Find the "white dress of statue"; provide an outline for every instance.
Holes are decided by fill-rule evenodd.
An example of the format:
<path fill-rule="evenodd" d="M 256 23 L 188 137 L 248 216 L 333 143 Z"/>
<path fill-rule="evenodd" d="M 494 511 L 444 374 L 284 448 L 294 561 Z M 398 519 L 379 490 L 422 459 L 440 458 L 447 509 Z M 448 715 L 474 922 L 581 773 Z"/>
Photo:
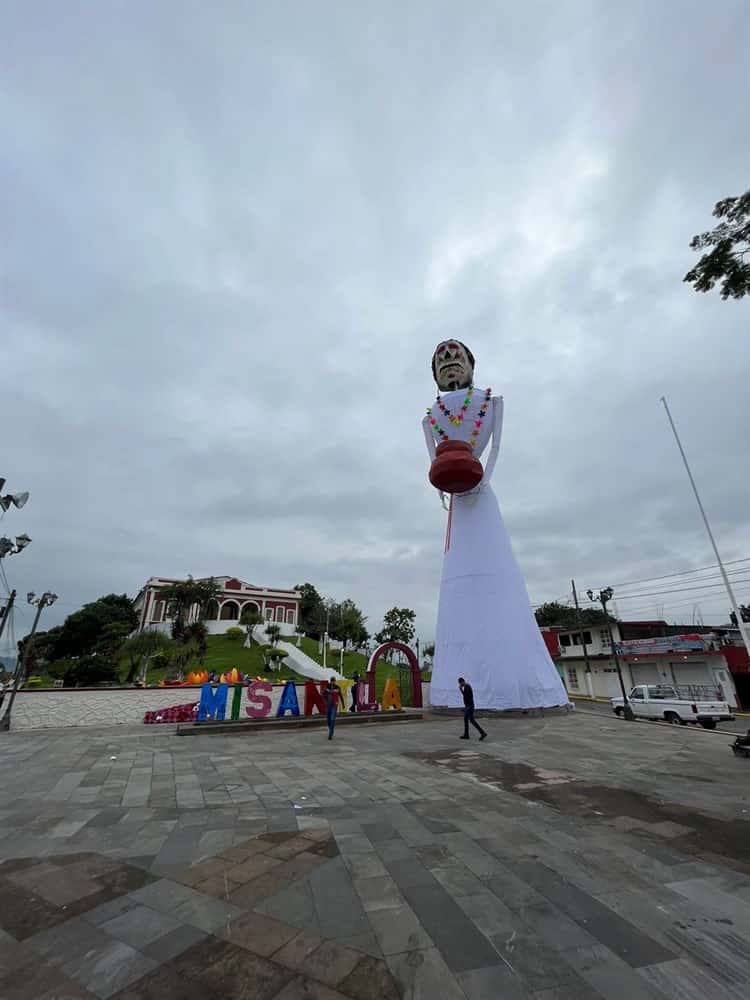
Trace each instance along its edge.
<path fill-rule="evenodd" d="M 435 401 L 423 423 L 428 452 L 434 460 L 437 444 L 446 437 L 471 442 L 475 430 L 474 453 L 478 459 L 492 440 L 479 486 L 468 493 L 454 494 L 450 503 L 441 582 L 430 696 L 433 706 L 458 708 L 464 703 L 456 682 L 460 675 L 472 685 L 476 707 L 496 710 L 527 709 L 568 705 L 568 697 L 536 623 L 523 578 L 512 548 L 490 481 L 499 451 L 503 414 L 503 399 L 479 389 L 472 390 L 474 359 L 469 350 L 457 340 L 440 343 L 433 357 L 433 371 L 443 405 L 454 418 L 463 412 L 463 420 L 456 426 Z M 479 428 L 475 427 L 482 407 L 487 407 Z M 471 401 L 464 412 L 461 407 L 469 396 Z"/>

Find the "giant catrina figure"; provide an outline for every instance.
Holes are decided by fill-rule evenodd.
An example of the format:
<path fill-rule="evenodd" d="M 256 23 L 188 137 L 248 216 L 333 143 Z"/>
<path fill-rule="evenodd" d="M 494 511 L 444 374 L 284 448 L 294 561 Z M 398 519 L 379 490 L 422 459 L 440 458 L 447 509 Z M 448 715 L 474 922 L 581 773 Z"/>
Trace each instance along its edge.
<path fill-rule="evenodd" d="M 521 572 L 516 561 L 490 481 L 499 451 L 503 414 L 503 398 L 474 386 L 474 356 L 459 340 L 440 343 L 432 358 L 432 371 L 439 391 L 423 422 L 428 451 L 431 458 L 430 480 L 439 491 L 445 505 L 445 493 L 451 494 L 440 593 L 430 699 L 434 706 L 459 707 L 463 700 L 456 684 L 460 675 L 472 683 L 476 707 L 499 710 L 549 707 L 568 704 L 568 697 L 536 623 Z M 479 460 L 491 440 L 484 469 Z"/>

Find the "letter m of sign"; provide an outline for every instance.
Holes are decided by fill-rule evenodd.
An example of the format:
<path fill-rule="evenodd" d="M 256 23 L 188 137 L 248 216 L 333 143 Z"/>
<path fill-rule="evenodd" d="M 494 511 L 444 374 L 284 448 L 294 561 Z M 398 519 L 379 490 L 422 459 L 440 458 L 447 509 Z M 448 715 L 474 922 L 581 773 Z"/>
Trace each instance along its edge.
<path fill-rule="evenodd" d="M 197 721 L 204 721 L 209 718 L 221 721 L 225 719 L 228 691 L 228 684 L 222 683 L 214 690 L 209 682 L 201 687 L 201 695 L 197 717 Z"/>

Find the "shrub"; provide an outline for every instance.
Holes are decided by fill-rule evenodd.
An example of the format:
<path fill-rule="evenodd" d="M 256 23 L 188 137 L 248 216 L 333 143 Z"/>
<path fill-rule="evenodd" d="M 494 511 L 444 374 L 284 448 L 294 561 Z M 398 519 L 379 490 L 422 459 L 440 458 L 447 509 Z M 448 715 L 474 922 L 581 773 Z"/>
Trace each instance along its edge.
<path fill-rule="evenodd" d="M 235 626 L 229 628 L 225 633 L 225 637 L 233 641 L 239 641 L 245 639 L 245 630 L 239 627 Z"/>
<path fill-rule="evenodd" d="M 269 658 L 273 660 L 280 660 L 289 655 L 285 650 L 278 648 L 270 647 L 265 650 L 265 655 Z"/>
<path fill-rule="evenodd" d="M 25 683 L 25 687 L 30 688 L 40 688 L 44 686 L 44 679 L 39 676 L 30 676 Z"/>
<path fill-rule="evenodd" d="M 83 657 L 71 662 L 71 667 L 65 672 L 64 683 L 66 687 L 83 687 L 119 684 L 119 674 L 116 666 L 104 657 L 92 655 Z"/>

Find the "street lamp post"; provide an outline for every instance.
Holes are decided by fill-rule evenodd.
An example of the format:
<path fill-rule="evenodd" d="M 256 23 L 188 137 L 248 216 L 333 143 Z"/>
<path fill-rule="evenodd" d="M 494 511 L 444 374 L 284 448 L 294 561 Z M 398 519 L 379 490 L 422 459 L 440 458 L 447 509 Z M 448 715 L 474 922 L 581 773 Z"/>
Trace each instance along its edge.
<path fill-rule="evenodd" d="M 6 624 L 11 615 L 17 593 L 15 589 L 13 589 L 10 594 L 5 608 L 0 611 L 0 638 L 2 638 Z"/>
<path fill-rule="evenodd" d="M 10 727 L 12 707 L 19 687 L 24 677 L 26 664 L 34 643 L 34 638 L 41 613 L 44 608 L 53 604 L 57 599 L 57 595 L 51 592 L 46 592 L 38 598 L 33 591 L 27 595 L 28 603 L 37 607 L 36 613 L 30 634 L 27 641 L 22 660 L 17 666 L 13 687 L 6 710 L 0 721 L 0 731 L 9 731 Z"/>
<path fill-rule="evenodd" d="M 603 588 L 596 597 L 591 589 L 586 592 L 590 600 L 596 600 L 601 603 L 605 616 L 605 620 L 612 652 L 616 668 L 623 699 L 623 713 L 626 720 L 635 721 L 635 716 L 627 696 L 622 675 L 620 663 L 610 623 L 610 619 L 607 610 L 607 604 L 612 599 L 613 593 L 613 587 Z"/>

